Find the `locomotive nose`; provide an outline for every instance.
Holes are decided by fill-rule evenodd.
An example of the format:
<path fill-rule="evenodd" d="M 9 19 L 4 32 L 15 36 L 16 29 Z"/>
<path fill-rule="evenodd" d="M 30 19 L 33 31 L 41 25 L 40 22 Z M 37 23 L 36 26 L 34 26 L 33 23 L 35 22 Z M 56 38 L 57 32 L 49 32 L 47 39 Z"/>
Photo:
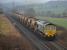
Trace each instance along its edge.
<path fill-rule="evenodd" d="M 44 32 L 47 37 L 52 37 L 56 35 L 56 26 L 52 25 L 48 25 L 44 28 Z"/>
<path fill-rule="evenodd" d="M 54 30 L 49 30 L 46 32 L 45 33 L 48 37 L 52 36 L 53 37 L 56 33 L 56 31 Z"/>

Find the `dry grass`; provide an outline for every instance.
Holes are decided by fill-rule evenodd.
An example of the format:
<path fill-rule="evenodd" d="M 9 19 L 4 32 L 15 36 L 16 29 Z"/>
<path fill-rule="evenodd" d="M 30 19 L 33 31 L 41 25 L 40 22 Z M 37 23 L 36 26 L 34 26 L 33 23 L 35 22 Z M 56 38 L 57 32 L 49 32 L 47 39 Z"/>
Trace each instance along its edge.
<path fill-rule="evenodd" d="M 31 43 L 30 45 L 30 43 L 24 36 L 19 33 L 17 29 L 15 29 L 15 28 L 10 22 L 4 15 L 0 15 L 0 50 L 35 50 L 35 49 L 32 45 Z"/>

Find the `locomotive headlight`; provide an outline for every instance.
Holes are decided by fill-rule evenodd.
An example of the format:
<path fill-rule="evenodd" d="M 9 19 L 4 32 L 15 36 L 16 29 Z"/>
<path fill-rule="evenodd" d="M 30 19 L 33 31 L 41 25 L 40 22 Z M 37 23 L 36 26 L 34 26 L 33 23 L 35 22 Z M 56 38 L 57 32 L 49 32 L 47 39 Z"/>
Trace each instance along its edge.
<path fill-rule="evenodd" d="M 47 25 L 44 29 L 45 36 L 46 34 L 48 37 L 56 35 L 56 26 L 52 25 Z"/>

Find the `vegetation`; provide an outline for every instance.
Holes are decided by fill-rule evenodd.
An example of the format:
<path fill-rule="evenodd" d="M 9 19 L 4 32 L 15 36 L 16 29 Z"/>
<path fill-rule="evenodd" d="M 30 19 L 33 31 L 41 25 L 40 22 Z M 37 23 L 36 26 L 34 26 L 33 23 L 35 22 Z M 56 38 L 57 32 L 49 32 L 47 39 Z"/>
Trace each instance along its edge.
<path fill-rule="evenodd" d="M 1 7 L 0 9 L 0 14 L 4 13 L 3 12 L 3 9 Z"/>
<path fill-rule="evenodd" d="M 44 4 L 45 3 L 41 4 L 38 5 L 33 7 L 37 13 L 37 15 L 42 16 L 57 17 L 67 17 L 67 8 L 66 4 L 67 6 L 67 1 L 50 1 Z M 60 10 L 60 8 L 61 8 L 61 9 Z M 63 16 L 63 14 L 64 14 L 64 15 Z"/>
<path fill-rule="evenodd" d="M 28 5 L 24 5 L 22 8 L 26 9 L 33 8 L 34 9 L 37 16 L 42 16 L 55 17 L 67 17 L 67 8 L 66 4 L 67 6 L 67 1 L 50 1 L 46 3 L 34 4 Z M 31 14 L 29 11 L 31 10 L 27 11 Z M 20 8 L 22 7 L 18 7 Z M 33 12 L 33 14 L 34 14 L 34 13 Z"/>
<path fill-rule="evenodd" d="M 67 19 L 63 18 L 57 18 L 45 17 L 37 17 L 37 18 L 49 21 L 55 24 L 63 27 L 67 29 Z"/>

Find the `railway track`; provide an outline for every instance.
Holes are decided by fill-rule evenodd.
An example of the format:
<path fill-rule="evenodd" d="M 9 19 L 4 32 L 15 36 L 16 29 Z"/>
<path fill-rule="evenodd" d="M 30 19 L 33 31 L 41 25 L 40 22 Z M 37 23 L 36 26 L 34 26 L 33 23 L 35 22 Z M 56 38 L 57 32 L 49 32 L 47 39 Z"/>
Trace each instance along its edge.
<path fill-rule="evenodd" d="M 41 39 L 41 35 L 40 37 L 37 33 L 38 32 L 34 33 L 25 27 L 23 26 L 25 25 L 23 25 L 15 18 L 11 15 L 8 16 L 8 17 L 14 24 L 21 32 L 22 33 L 23 32 L 25 37 L 28 38 L 31 43 L 33 43 L 34 46 L 36 46 L 37 50 L 67 50 L 66 48 L 62 47 L 62 46 L 57 44 L 57 43 L 53 41 L 54 42 L 50 41 L 45 41 L 42 37 Z M 10 16 L 11 16 L 11 17 L 10 18 Z"/>
<path fill-rule="evenodd" d="M 25 37 L 27 37 L 27 39 L 29 39 L 29 41 L 31 41 L 34 45 L 36 47 L 37 50 L 44 50 L 45 49 L 45 50 L 51 50 L 46 45 L 43 46 L 43 44 L 34 42 L 36 40 L 38 42 L 38 40 L 32 35 L 31 36 L 24 34 Z M 27 32 L 31 34 L 32 33 L 25 29 L 22 25 L 19 24 L 18 26 L 16 23 L 18 22 L 15 22 L 16 21 L 10 18 L 9 18 L 12 21 L 12 23 L 14 23 L 15 26 L 19 29 L 21 32 L 27 33 Z M 32 38 L 31 40 L 30 38 Z M 37 47 L 38 45 L 39 47 Z M 21 26 L 19 27 L 19 26 Z M 15 23 L 14 22 L 15 22 Z M 22 28 L 23 28 L 23 29 Z M 34 39 L 34 40 L 33 40 Z"/>

